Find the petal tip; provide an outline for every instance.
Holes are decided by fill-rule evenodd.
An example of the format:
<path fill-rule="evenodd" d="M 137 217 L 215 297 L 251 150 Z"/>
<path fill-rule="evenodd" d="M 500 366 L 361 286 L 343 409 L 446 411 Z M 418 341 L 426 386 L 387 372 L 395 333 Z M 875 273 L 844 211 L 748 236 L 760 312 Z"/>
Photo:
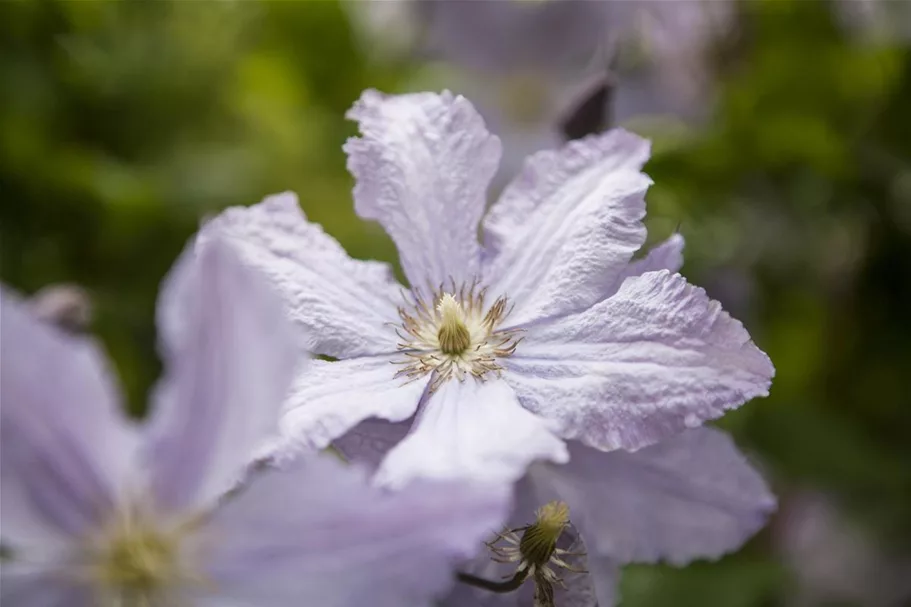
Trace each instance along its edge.
<path fill-rule="evenodd" d="M 299 199 L 296 193 L 290 190 L 286 190 L 278 193 L 268 195 L 263 198 L 261 202 L 253 206 L 258 206 L 295 207 L 299 207 Z"/>

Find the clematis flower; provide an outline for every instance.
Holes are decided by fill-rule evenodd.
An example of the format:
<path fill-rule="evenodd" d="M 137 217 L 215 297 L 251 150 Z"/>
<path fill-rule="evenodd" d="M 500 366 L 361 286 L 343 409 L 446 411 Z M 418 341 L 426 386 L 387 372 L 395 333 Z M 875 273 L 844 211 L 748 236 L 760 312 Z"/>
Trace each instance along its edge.
<path fill-rule="evenodd" d="M 556 146 L 560 142 L 635 120 L 644 126 L 676 120 L 697 125 L 711 114 L 716 90 L 710 57 L 713 44 L 735 27 L 736 4 L 719 0 L 694 0 L 679 2 L 561 0 L 481 2 L 424 2 L 420 0 L 406 4 L 423 28 L 422 45 L 416 50 L 419 58 L 428 56 L 441 60 L 433 66 L 447 68 L 445 82 L 458 82 L 457 88 L 472 99 L 487 122 L 503 140 L 505 152 L 499 177 L 514 175 L 527 153 Z M 373 3 L 357 1 L 351 12 L 366 13 Z M 381 30 L 381 38 L 391 38 L 389 28 Z"/>
<path fill-rule="evenodd" d="M 517 503 L 508 528 L 489 540 L 489 552 L 480 554 L 464 568 L 463 581 L 443 604 L 447 606 L 519 607 L 533 604 L 537 607 L 611 607 L 618 601 L 617 584 L 621 566 L 625 563 L 666 561 L 679 566 L 698 558 L 716 558 L 739 547 L 764 524 L 777 503 L 759 474 L 748 464 L 725 433 L 706 427 L 686 431 L 663 442 L 633 453 L 619 451 L 604 453 L 574 443 L 571 462 L 561 467 L 537 462 L 517 486 Z"/>
<path fill-rule="evenodd" d="M 467 99 L 447 93 L 388 96 L 368 90 L 350 112 L 363 134 L 344 145 L 355 180 L 355 208 L 362 217 L 379 221 L 397 244 L 409 288 L 397 285 L 387 264 L 352 259 L 320 227 L 306 221 L 293 194 L 276 195 L 253 207 L 228 209 L 205 228 L 232 241 L 247 262 L 263 270 L 284 294 L 289 315 L 312 334 L 314 351 L 339 360 L 315 362 L 312 373 L 298 377 L 282 421 L 283 433 L 293 443 L 320 449 L 372 417 L 400 423 L 416 415 L 409 434 L 389 453 L 378 480 L 393 485 L 413 476 L 444 477 L 464 474 L 488 479 L 517 480 L 533 460 L 567 461 L 566 439 L 603 451 L 639 449 L 718 416 L 752 398 L 766 395 L 774 369 L 740 324 L 677 273 L 682 241 L 676 236 L 639 261 L 630 260 L 644 242 L 645 191 L 651 182 L 640 170 L 649 155 L 649 143 L 621 129 L 573 142 L 560 150 L 535 153 L 483 220 L 487 185 L 497 168 L 501 147 Z"/>
<path fill-rule="evenodd" d="M 29 306 L 5 290 L 0 298 L 2 314 L 2 409 L 0 477 L 2 484 L 2 540 L 14 559 L 2 561 L 2 603 L 21 607 L 152 605 L 423 605 L 450 585 L 452 560 L 470 556 L 489 527 L 502 520 L 503 498 L 495 491 L 458 484 L 415 484 L 392 496 L 369 487 L 362 472 L 322 459 L 306 459 L 283 471 L 269 470 L 238 486 L 252 450 L 269 437 L 301 351 L 273 295 L 222 243 L 210 242 L 188 251 L 173 273 L 160 300 L 159 321 L 169 371 L 156 394 L 151 422 L 141 427 L 124 420 L 106 364 L 92 341 L 62 333 L 30 314 Z"/>

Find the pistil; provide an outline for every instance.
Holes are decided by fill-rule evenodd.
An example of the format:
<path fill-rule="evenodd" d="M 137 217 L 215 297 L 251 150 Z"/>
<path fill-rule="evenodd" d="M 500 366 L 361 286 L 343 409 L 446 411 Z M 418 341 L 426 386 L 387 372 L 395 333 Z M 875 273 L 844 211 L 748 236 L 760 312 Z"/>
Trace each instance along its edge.
<path fill-rule="evenodd" d="M 440 327 L 437 334 L 442 353 L 451 356 L 458 356 L 465 352 L 471 344 L 471 334 L 465 323 L 465 315 L 461 305 L 451 294 L 445 293 L 437 305 L 437 310 L 440 316 Z"/>

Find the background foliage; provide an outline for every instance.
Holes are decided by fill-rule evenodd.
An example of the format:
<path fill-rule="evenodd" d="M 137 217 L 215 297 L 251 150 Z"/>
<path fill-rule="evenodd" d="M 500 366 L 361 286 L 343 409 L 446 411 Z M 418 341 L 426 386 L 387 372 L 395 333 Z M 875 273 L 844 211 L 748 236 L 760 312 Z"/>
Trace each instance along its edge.
<path fill-rule="evenodd" d="M 852 529 L 860 529 L 864 550 L 853 544 L 845 550 L 877 571 L 911 561 L 911 183 L 911 52 L 906 39 L 872 39 L 845 22 L 834 3 L 769 0 L 738 4 L 739 34 L 718 48 L 719 105 L 700 127 L 644 129 L 656 140 L 656 154 L 647 169 L 657 183 L 649 195 L 651 238 L 664 238 L 677 224 L 687 239 L 686 275 L 725 303 L 769 353 L 778 369 L 771 397 L 745 407 L 723 420 L 742 446 L 764 464 L 781 498 L 780 515 L 737 556 L 680 570 L 660 567 L 631 567 L 624 579 L 625 606 L 899 605 L 898 599 L 815 588 L 839 582 L 839 569 L 823 566 L 847 533 L 834 525 L 827 541 L 796 557 L 790 547 L 801 526 L 795 512 L 808 492 L 823 496 Z M 355 129 L 342 115 L 365 87 L 409 91 L 427 75 L 419 60 L 364 52 L 346 10 L 335 2 L 88 2 L 0 1 L 0 279 L 28 294 L 49 283 L 74 282 L 88 288 L 95 310 L 93 327 L 111 352 L 132 407 L 137 415 L 160 368 L 154 354 L 154 301 L 158 283 L 202 217 L 227 206 L 253 203 L 268 193 L 295 189 L 309 218 L 320 223 L 354 255 L 395 261 L 395 250 L 379 228 L 354 216 L 341 144 Z M 807 565 L 824 573 L 807 576 Z"/>

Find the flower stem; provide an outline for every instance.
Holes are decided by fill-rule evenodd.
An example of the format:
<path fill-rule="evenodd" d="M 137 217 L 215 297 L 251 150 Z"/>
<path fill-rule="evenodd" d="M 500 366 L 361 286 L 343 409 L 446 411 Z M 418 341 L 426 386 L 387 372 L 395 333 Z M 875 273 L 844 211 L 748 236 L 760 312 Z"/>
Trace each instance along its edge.
<path fill-rule="evenodd" d="M 527 570 L 517 572 L 511 579 L 500 582 L 495 582 L 469 574 L 461 572 L 457 572 L 457 579 L 461 582 L 492 592 L 499 593 L 506 593 L 511 592 L 519 588 L 528 576 Z"/>

